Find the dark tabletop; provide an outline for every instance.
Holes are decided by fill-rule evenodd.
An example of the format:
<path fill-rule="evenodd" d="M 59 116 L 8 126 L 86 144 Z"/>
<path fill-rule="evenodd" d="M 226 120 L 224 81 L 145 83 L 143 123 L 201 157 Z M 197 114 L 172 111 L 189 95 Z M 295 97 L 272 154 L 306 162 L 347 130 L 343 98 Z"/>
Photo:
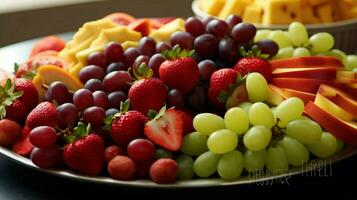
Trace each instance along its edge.
<path fill-rule="evenodd" d="M 173 190 L 146 189 L 101 185 L 76 181 L 47 174 L 24 167 L 1 155 L 0 156 L 0 200 L 20 200 L 24 199 L 29 200 L 36 199 L 94 199 L 94 196 L 100 195 L 101 199 L 114 199 L 104 197 L 133 197 L 137 196 L 150 197 L 157 199 L 172 199 L 174 194 L 174 197 L 198 195 L 208 196 L 215 195 L 253 196 L 258 195 L 269 195 L 273 196 L 288 195 L 291 197 L 302 197 L 302 198 L 313 195 L 319 197 L 324 196 L 328 197 L 337 196 L 344 199 L 357 199 L 355 179 L 357 181 L 357 156 L 348 159 L 332 165 L 327 164 L 325 168 L 317 170 L 315 173 L 308 173 L 270 182 L 265 182 L 241 186 L 231 187 Z"/>

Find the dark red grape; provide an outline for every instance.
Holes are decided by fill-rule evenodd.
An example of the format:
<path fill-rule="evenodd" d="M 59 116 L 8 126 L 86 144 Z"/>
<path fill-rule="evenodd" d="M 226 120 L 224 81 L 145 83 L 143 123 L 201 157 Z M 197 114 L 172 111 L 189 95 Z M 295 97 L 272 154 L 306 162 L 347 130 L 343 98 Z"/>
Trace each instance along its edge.
<path fill-rule="evenodd" d="M 197 37 L 194 41 L 194 47 L 198 54 L 203 57 L 209 57 L 211 58 L 216 56 L 217 52 L 218 45 L 218 41 L 216 37 L 210 34 L 204 34 L 202 35 Z"/>
<path fill-rule="evenodd" d="M 87 64 L 90 65 L 96 65 L 103 68 L 104 69 L 106 69 L 107 65 L 107 62 L 105 54 L 101 52 L 94 52 L 90 54 L 87 59 Z"/>
<path fill-rule="evenodd" d="M 88 80 L 93 78 L 100 79 L 100 80 L 105 76 L 105 72 L 104 72 L 103 68 L 100 67 L 95 65 L 90 65 L 83 67 L 79 72 L 78 76 L 82 83 L 86 83 Z"/>
<path fill-rule="evenodd" d="M 233 38 L 236 42 L 240 44 L 249 42 L 250 41 L 254 38 L 255 35 L 257 30 L 255 26 L 253 24 L 247 23 L 238 23 L 238 24 L 234 26 L 231 32 L 231 34 Z"/>
<path fill-rule="evenodd" d="M 118 146 L 116 145 L 113 145 L 109 146 L 105 149 L 104 154 L 105 160 L 107 163 L 116 156 L 119 155 L 124 155 L 124 151 Z"/>
<path fill-rule="evenodd" d="M 111 108 L 107 110 L 106 109 L 105 116 L 107 117 L 112 116 L 118 113 L 119 111 L 119 110 L 115 108 Z"/>
<path fill-rule="evenodd" d="M 123 64 L 125 63 L 119 62 L 114 62 L 116 63 L 112 63 L 107 67 L 106 72 L 108 75 L 110 72 L 122 70 L 124 71 L 127 71 L 128 67 Z"/>
<path fill-rule="evenodd" d="M 99 126 L 103 124 L 105 117 L 105 113 L 104 109 L 98 106 L 92 106 L 85 109 L 82 114 L 83 122 L 85 123 L 89 123 L 93 126 Z"/>
<path fill-rule="evenodd" d="M 162 54 L 158 53 L 156 54 L 155 54 L 151 57 L 149 61 L 148 66 L 149 67 L 151 68 L 153 72 L 153 76 L 159 78 L 159 69 L 161 64 L 166 60 Z"/>
<path fill-rule="evenodd" d="M 204 27 L 207 27 L 207 25 L 211 20 L 216 19 L 210 16 L 206 16 L 208 17 L 204 17 L 202 20 L 202 24 L 203 22 Z"/>
<path fill-rule="evenodd" d="M 156 42 L 153 38 L 149 37 L 144 37 L 140 39 L 138 48 L 142 54 L 150 57 L 151 56 L 156 52 Z"/>
<path fill-rule="evenodd" d="M 58 164 L 61 163 L 62 159 L 62 152 L 58 147 L 52 146 L 54 147 L 46 148 L 34 148 L 31 153 L 30 158 L 32 162 L 36 165 L 41 168 L 46 168 L 53 167 Z"/>
<path fill-rule="evenodd" d="M 175 89 L 171 89 L 168 93 L 167 98 L 167 103 L 169 107 L 173 107 L 173 106 L 181 108 L 183 108 L 185 104 L 185 98 L 184 96 L 179 90 Z"/>
<path fill-rule="evenodd" d="M 85 83 L 84 88 L 85 88 L 92 92 L 103 90 L 104 90 L 104 87 L 101 80 L 97 79 L 91 79 L 89 80 Z"/>
<path fill-rule="evenodd" d="M 124 53 L 124 62 L 125 66 L 132 66 L 132 65 L 137 57 L 141 55 L 141 53 L 139 49 L 137 48 L 131 47 L 127 49 Z"/>
<path fill-rule="evenodd" d="M 41 148 L 48 148 L 55 145 L 55 144 L 57 140 L 57 135 L 56 131 L 53 127 L 47 126 L 39 126 L 33 129 L 32 129 L 29 135 L 30 142 L 36 147 Z"/>
<path fill-rule="evenodd" d="M 60 127 L 67 127 L 67 126 L 75 124 L 75 123 L 78 119 L 78 111 L 75 105 L 71 103 L 66 103 L 57 107 L 58 116 Z"/>
<path fill-rule="evenodd" d="M 129 83 L 131 82 L 131 78 L 130 74 L 126 71 L 115 71 L 106 75 L 103 80 L 103 84 L 105 89 L 109 94 L 109 92 L 118 91 L 128 91 L 128 90 L 130 87 Z"/>
<path fill-rule="evenodd" d="M 279 47 L 277 43 L 271 40 L 267 39 L 263 39 L 259 41 L 256 44 L 260 50 L 262 54 L 267 54 L 271 57 L 275 56 L 278 52 L 279 51 Z"/>
<path fill-rule="evenodd" d="M 229 31 L 230 30 L 237 24 L 242 22 L 242 20 L 240 16 L 233 14 L 232 14 L 228 16 L 225 20 L 227 23 L 229 27 Z"/>
<path fill-rule="evenodd" d="M 229 27 L 228 28 L 228 24 L 224 21 L 219 19 L 213 19 L 207 24 L 207 28 L 206 28 L 208 33 L 215 35 L 217 37 L 222 37 L 226 35 Z"/>
<path fill-rule="evenodd" d="M 137 68 L 140 64 L 145 63 L 147 66 L 149 62 L 149 58 L 150 59 L 148 56 L 144 55 L 141 55 L 137 57 L 134 62 L 132 66 L 133 69 Z"/>
<path fill-rule="evenodd" d="M 217 67 L 215 63 L 211 60 L 207 59 L 198 63 L 199 72 L 200 78 L 201 80 L 206 81 L 210 80 L 210 78 L 212 74 L 216 69 Z"/>
<path fill-rule="evenodd" d="M 231 63 L 236 62 L 237 58 L 238 60 L 239 51 L 238 46 L 233 39 L 229 38 L 225 38 L 220 40 L 218 50 L 220 57 L 226 61 Z"/>
<path fill-rule="evenodd" d="M 75 106 L 76 106 L 78 110 L 82 110 L 93 105 L 94 101 L 93 94 L 87 89 L 86 89 L 83 88 L 76 91 L 73 96 L 73 102 Z"/>
<path fill-rule="evenodd" d="M 66 85 L 64 83 L 57 81 L 55 81 L 50 84 L 46 93 L 46 99 L 49 101 L 55 101 L 60 105 L 64 103 L 72 101 L 71 100 L 71 96 L 68 90 Z"/>
<path fill-rule="evenodd" d="M 98 106 L 104 109 L 107 109 L 109 105 L 109 102 L 108 97 L 106 93 L 102 91 L 96 91 L 93 93 L 94 101 L 94 105 L 97 106 Z"/>
<path fill-rule="evenodd" d="M 127 147 L 128 156 L 134 160 L 135 161 L 139 162 L 151 160 L 155 155 L 155 147 L 153 143 L 149 140 L 148 139 L 144 139 L 138 138 L 140 139 L 135 139 L 130 142 Z"/>
<path fill-rule="evenodd" d="M 172 47 L 169 43 L 165 42 L 160 42 L 156 44 L 156 53 L 161 53 L 166 50 L 171 50 L 172 48 Z"/>
<path fill-rule="evenodd" d="M 108 94 L 109 106 L 111 108 L 115 108 L 119 109 L 120 107 L 120 103 L 126 101 L 128 97 L 127 96 L 124 92 L 120 91 L 116 91 L 114 92 L 110 92 L 112 93 Z"/>
<path fill-rule="evenodd" d="M 186 49 L 190 50 L 193 49 L 193 44 L 194 38 L 190 33 L 186 32 L 176 32 L 171 35 L 170 42 L 171 46 L 179 45 L 181 48 L 182 49 Z"/>
<path fill-rule="evenodd" d="M 189 17 L 185 22 L 185 30 L 194 36 L 198 36 L 204 34 L 205 30 L 204 25 L 202 22 L 202 21 L 195 17 Z"/>
<path fill-rule="evenodd" d="M 116 62 L 123 61 L 124 57 L 123 55 L 124 51 L 122 47 L 119 43 L 115 42 L 111 42 L 109 43 L 108 43 L 105 49 L 105 54 L 107 62 L 107 63 L 111 63 Z"/>
<path fill-rule="evenodd" d="M 206 91 L 203 87 L 199 86 L 196 86 L 190 93 L 187 98 L 188 98 L 188 105 L 191 110 L 195 112 L 202 112 L 207 109 L 206 102 Z"/>

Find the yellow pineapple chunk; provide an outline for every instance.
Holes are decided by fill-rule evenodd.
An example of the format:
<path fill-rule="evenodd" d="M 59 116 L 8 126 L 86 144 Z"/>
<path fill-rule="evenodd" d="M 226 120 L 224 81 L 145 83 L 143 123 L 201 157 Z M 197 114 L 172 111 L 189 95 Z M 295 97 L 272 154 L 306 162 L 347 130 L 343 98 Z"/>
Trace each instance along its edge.
<path fill-rule="evenodd" d="M 316 15 L 315 17 L 314 11 L 312 7 L 303 7 L 304 14 L 302 16 L 302 22 L 308 24 L 312 24 L 319 23 L 321 22 L 319 18 Z"/>
<path fill-rule="evenodd" d="M 267 3 L 263 19 L 263 24 L 288 24 L 294 21 L 302 21 L 302 15 L 301 4 L 300 0 L 271 0 Z"/>
<path fill-rule="evenodd" d="M 209 14 L 215 16 L 219 15 L 218 14 L 221 10 L 225 4 L 226 2 L 226 0 L 206 0 L 202 2 L 202 6 L 201 6 L 203 10 L 204 11 Z"/>
<path fill-rule="evenodd" d="M 309 0 L 309 4 L 312 6 L 315 6 L 323 4 L 327 2 L 329 0 Z"/>
<path fill-rule="evenodd" d="M 231 14 L 235 14 L 241 16 L 243 16 L 244 10 L 247 6 L 251 4 L 253 2 L 250 0 L 227 0 L 224 6 L 218 16 L 219 18 L 224 19 Z"/>
<path fill-rule="evenodd" d="M 332 8 L 330 4 L 325 4 L 320 6 L 319 5 L 316 9 L 316 12 L 321 21 L 321 22 L 326 23 L 333 22 L 333 19 Z"/>
<path fill-rule="evenodd" d="M 262 23 L 263 11 L 262 7 L 252 4 L 254 5 L 251 5 L 247 6 L 244 12 L 243 17 L 243 21 L 253 23 Z"/>

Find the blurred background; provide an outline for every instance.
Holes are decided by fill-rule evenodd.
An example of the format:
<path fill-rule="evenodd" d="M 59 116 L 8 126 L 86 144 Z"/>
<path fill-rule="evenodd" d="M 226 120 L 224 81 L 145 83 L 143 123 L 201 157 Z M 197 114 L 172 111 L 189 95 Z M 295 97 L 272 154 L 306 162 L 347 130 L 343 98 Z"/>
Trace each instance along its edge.
<path fill-rule="evenodd" d="M 183 17 L 192 15 L 191 4 L 193 0 L 181 0 L 177 1 L 169 0 L 164 1 L 162 0 L 110 0 L 0 0 L 0 47 L 20 41 L 36 37 L 71 31 L 76 31 L 85 21 L 94 20 L 105 16 L 110 13 L 118 11 L 127 12 L 137 17 L 147 17 L 178 16 Z"/>

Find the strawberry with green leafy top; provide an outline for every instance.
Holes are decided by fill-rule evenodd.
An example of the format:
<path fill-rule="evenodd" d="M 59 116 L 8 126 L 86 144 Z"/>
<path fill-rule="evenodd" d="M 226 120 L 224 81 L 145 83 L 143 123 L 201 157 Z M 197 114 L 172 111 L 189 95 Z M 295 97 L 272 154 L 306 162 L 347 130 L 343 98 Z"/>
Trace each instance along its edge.
<path fill-rule="evenodd" d="M 171 50 L 164 51 L 163 55 L 165 56 L 167 60 L 163 62 L 160 66 L 159 71 L 160 79 L 164 81 L 166 85 L 170 88 L 177 89 L 186 94 L 190 91 L 195 87 L 199 80 L 199 70 L 198 65 L 195 60 L 191 56 L 194 51 L 189 51 L 185 50 L 181 51 L 181 48 L 177 45 Z"/>
<path fill-rule="evenodd" d="M 22 91 L 17 91 L 14 83 L 9 79 L 7 79 L 5 84 L 4 86 L 0 86 L 0 117 L 1 119 L 6 118 L 14 121 L 21 122 L 25 119 L 27 111 L 25 104 L 21 101 L 18 99 L 25 93 Z"/>
<path fill-rule="evenodd" d="M 63 155 L 63 159 L 66 164 L 70 167 L 80 172 L 91 175 L 97 175 L 101 173 L 104 163 L 104 152 L 105 148 L 104 143 L 101 137 L 91 131 L 90 125 L 86 125 L 81 122 L 79 122 L 73 133 L 69 135 L 65 136 L 65 140 L 70 144 L 65 145 Z"/>

